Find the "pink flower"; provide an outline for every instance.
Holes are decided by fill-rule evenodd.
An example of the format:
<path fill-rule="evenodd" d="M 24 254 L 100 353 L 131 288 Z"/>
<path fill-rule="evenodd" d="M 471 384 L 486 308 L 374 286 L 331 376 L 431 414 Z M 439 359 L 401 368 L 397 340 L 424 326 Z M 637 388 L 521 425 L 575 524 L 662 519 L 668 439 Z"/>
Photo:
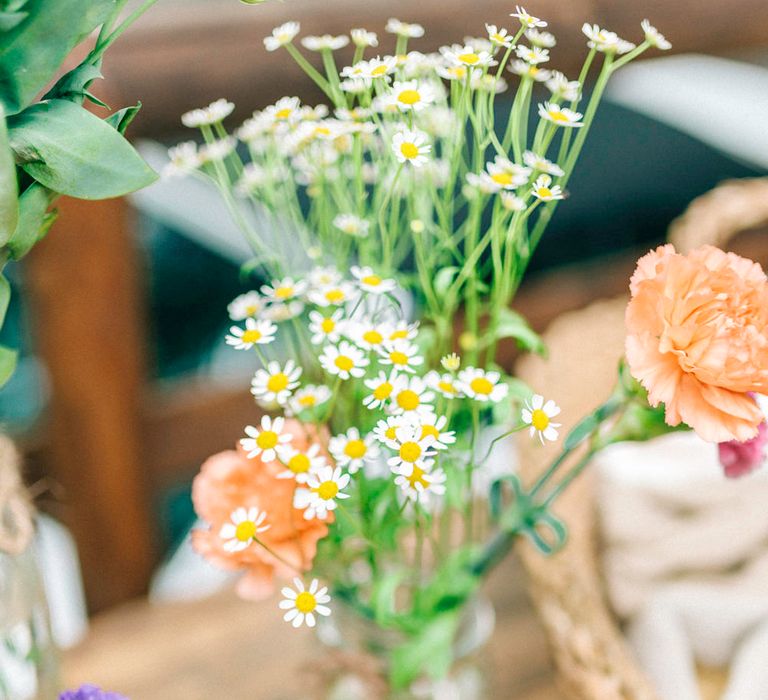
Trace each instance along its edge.
<path fill-rule="evenodd" d="M 727 478 L 736 478 L 746 475 L 760 467 L 765 462 L 768 443 L 768 425 L 764 422 L 759 426 L 757 436 L 745 442 L 732 441 L 720 443 L 718 447 L 720 460 Z"/>

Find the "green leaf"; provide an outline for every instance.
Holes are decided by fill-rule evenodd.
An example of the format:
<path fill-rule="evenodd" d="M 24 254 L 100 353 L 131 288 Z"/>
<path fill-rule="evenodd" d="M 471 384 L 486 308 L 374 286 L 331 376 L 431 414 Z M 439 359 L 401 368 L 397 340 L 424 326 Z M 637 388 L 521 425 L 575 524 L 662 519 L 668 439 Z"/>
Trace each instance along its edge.
<path fill-rule="evenodd" d="M 6 244 L 16 228 L 19 214 L 18 193 L 18 186 L 14 159 L 9 143 L 5 117 L 0 105 L 0 247 Z"/>
<path fill-rule="evenodd" d="M 22 168 L 36 180 L 53 191 L 83 199 L 102 199 L 120 196 L 147 186 L 157 179 L 157 175 L 143 160 L 118 131 L 80 106 L 65 100 L 50 100 L 35 105 L 9 120 L 11 145 Z"/>
<path fill-rule="evenodd" d="M 0 100 L 5 106 L 7 114 L 15 114 L 28 106 L 54 76 L 56 71 L 72 49 L 108 18 L 117 5 L 117 0 L 29 0 L 24 7 L 28 16 L 3 35 L 0 50 Z"/>
<path fill-rule="evenodd" d="M 51 191 L 35 182 L 23 192 L 19 200 L 19 219 L 15 232 L 7 244 L 12 259 L 18 260 L 25 256 L 33 246 L 43 238 L 56 218 L 57 212 L 48 212 L 48 208 L 57 195 Z"/>
<path fill-rule="evenodd" d="M 5 385 L 12 375 L 16 366 L 18 355 L 17 351 L 11 349 L 0 345 L 0 389 Z"/>
<path fill-rule="evenodd" d="M 6 278 L 0 273 L 0 329 L 2 328 L 7 310 L 9 305 L 11 294 L 11 289 L 10 284 Z"/>
<path fill-rule="evenodd" d="M 433 286 L 435 292 L 438 297 L 443 297 L 449 288 L 460 268 L 453 266 L 441 268 L 435 276 Z"/>
<path fill-rule="evenodd" d="M 426 674 L 434 679 L 438 679 L 444 676 L 450 668 L 453 658 L 453 642 L 459 624 L 461 609 L 456 609 L 439 615 L 424 624 L 419 634 L 393 651 L 391 662 L 391 681 L 396 688 L 403 688 L 422 675 Z"/>
<path fill-rule="evenodd" d="M 0 32 L 8 32 L 23 21 L 29 14 L 25 12 L 20 12 L 0 11 Z"/>
<path fill-rule="evenodd" d="M 88 92 L 88 88 L 94 80 L 103 78 L 101 71 L 101 59 L 96 63 L 84 62 L 72 70 L 64 74 L 45 95 L 42 99 L 46 100 L 59 98 L 82 103 L 83 99 L 88 96 L 103 107 L 104 103 L 91 97 Z"/>
<path fill-rule="evenodd" d="M 375 581 L 372 588 L 371 599 L 371 605 L 375 613 L 376 621 L 381 625 L 386 625 L 396 616 L 395 605 L 395 594 L 405 575 L 405 571 L 395 571 L 388 574 L 379 576 Z"/>
<path fill-rule="evenodd" d="M 571 430 L 566 437 L 563 446 L 563 451 L 570 451 L 589 438 L 595 433 L 600 426 L 601 422 L 597 414 L 593 413 L 585 417 L 575 426 Z"/>
<path fill-rule="evenodd" d="M 546 356 L 546 347 L 542 339 L 528 324 L 525 318 L 518 313 L 508 308 L 503 308 L 500 313 L 498 325 L 494 334 L 486 336 L 483 340 L 483 345 L 487 346 L 494 340 L 506 338 L 513 338 L 517 341 L 519 346 L 542 356 Z"/>
<path fill-rule="evenodd" d="M 121 134 L 125 134 L 128 127 L 142 107 L 142 103 L 139 101 L 136 105 L 123 108 L 115 112 L 104 120 L 109 124 Z"/>

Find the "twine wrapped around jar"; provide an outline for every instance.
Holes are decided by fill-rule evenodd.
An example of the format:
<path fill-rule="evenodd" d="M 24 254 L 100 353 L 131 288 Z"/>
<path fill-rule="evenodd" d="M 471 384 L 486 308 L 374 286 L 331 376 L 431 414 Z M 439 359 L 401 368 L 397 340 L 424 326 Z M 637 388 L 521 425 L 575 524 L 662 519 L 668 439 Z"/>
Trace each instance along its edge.
<path fill-rule="evenodd" d="M 21 479 L 20 470 L 20 457 L 12 441 L 6 436 L 0 434 L 0 552 L 15 555 L 22 553 L 28 546 L 32 538 L 34 530 L 33 521 L 34 509 Z"/>

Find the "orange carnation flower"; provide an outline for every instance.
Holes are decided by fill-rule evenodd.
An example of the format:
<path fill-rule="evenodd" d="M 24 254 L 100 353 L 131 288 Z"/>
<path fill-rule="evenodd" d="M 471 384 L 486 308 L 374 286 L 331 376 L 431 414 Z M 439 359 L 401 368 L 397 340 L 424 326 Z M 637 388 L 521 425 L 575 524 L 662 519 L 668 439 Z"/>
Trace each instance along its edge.
<path fill-rule="evenodd" d="M 627 330 L 626 355 L 631 374 L 643 384 L 653 407 L 664 403 L 666 423 L 672 426 L 685 422 L 707 441 L 720 442 L 731 440 L 745 441 L 755 437 L 764 415 L 749 392 L 765 393 L 768 388 L 768 282 L 760 264 L 710 246 L 701 247 L 684 256 L 677 253 L 672 245 L 664 245 L 640 258 L 630 284 L 632 298 L 626 312 Z"/>
<path fill-rule="evenodd" d="M 240 449 L 221 452 L 207 459 L 193 483 L 192 498 L 196 513 L 210 525 L 207 529 L 195 529 L 191 535 L 194 549 L 215 565 L 228 570 L 243 570 L 246 574 L 238 580 L 237 591 L 242 597 L 254 600 L 263 599 L 274 591 L 274 576 L 292 577 L 311 568 L 319 540 L 327 535 L 329 522 L 334 522 L 332 513 L 325 521 L 304 519 L 302 511 L 292 507 L 296 482 L 292 479 L 279 479 L 276 475 L 286 470 L 279 462 L 263 462 L 260 458 L 248 459 Z M 219 532 L 234 511 L 241 507 L 256 507 L 265 513 L 269 528 L 258 537 L 272 552 L 255 542 L 245 549 L 235 552 L 225 551 Z M 287 420 L 284 430 L 294 436 L 291 444 L 297 449 L 304 451 L 320 438 L 313 426 L 302 425 L 297 420 Z"/>

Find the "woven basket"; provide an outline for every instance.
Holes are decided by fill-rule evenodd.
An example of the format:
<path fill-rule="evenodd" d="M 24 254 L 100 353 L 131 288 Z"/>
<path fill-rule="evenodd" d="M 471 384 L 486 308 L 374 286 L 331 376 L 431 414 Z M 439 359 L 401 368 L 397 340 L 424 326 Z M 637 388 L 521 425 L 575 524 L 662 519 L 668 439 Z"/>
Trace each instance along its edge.
<path fill-rule="evenodd" d="M 608 605 L 601 576 L 594 495 L 595 476 L 588 469 L 557 502 L 556 512 L 569 526 L 569 543 L 558 555 L 543 557 L 524 541 L 518 549 L 529 576 L 531 595 L 546 629 L 564 694 L 574 700 L 659 700 L 652 687 L 634 660 L 617 621 Z M 518 365 L 518 375 L 544 395 L 556 397 L 561 406 L 564 432 L 607 397 L 615 381 L 617 364 L 624 351 L 624 314 L 628 297 L 596 302 L 587 308 L 560 316 L 544 334 L 550 350 L 548 361 L 526 356 Z M 680 253 L 707 243 L 722 247 L 736 234 L 768 223 L 768 179 L 728 181 L 693 202 L 685 213 L 671 225 L 669 238 Z M 555 446 L 539 448 L 530 441 L 523 441 L 522 478 L 530 483 L 559 449 Z M 704 670 L 701 680 L 703 698 L 717 698 L 725 674 Z"/>

